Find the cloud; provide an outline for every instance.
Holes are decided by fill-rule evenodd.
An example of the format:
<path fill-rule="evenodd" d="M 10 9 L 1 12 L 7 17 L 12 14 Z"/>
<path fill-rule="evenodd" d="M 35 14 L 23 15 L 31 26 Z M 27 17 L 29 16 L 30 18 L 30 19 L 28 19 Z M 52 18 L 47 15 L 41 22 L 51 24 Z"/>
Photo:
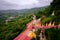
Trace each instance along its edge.
<path fill-rule="evenodd" d="M 36 0 L 4 0 L 10 3 L 21 5 L 29 5 L 36 4 L 40 1 Z"/>
<path fill-rule="evenodd" d="M 11 9 L 16 9 L 16 7 L 20 7 L 18 5 L 9 3 L 2 0 L 0 0 L 0 10 L 4 10 Z"/>
<path fill-rule="evenodd" d="M 28 9 L 36 7 L 40 7 L 48 5 L 50 5 L 50 2 L 52 2 L 52 0 L 0 0 L 0 10 L 4 10 L 13 9 Z"/>

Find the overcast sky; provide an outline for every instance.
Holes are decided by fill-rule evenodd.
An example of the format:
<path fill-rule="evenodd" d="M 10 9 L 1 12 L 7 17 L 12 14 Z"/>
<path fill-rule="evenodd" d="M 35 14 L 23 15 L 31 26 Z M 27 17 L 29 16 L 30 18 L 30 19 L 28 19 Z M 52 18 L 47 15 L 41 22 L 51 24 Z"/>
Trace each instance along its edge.
<path fill-rule="evenodd" d="M 28 9 L 36 7 L 41 7 L 45 6 L 50 5 L 50 2 L 51 4 L 52 0 L 0 0 L 0 10 L 4 10 L 13 9 Z"/>

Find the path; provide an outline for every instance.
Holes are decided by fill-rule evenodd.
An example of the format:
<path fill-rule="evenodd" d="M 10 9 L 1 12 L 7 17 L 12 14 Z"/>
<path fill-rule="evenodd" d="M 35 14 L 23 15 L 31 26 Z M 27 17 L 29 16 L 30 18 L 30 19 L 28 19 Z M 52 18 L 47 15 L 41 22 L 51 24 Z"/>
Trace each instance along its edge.
<path fill-rule="evenodd" d="M 14 40 L 30 40 L 32 39 L 27 36 L 27 35 L 29 31 L 29 29 L 26 29 L 26 30 L 17 36 Z"/>
<path fill-rule="evenodd" d="M 32 26 L 34 25 L 32 24 L 34 21 L 34 20 L 28 23 L 27 26 L 26 30 L 17 36 L 14 40 L 31 40 L 31 38 L 27 36 L 29 32 L 34 28 L 32 27 L 40 29 L 48 29 L 53 27 L 56 28 L 56 26 L 55 25 L 51 26 L 51 25 L 44 26 L 43 24 L 41 27 L 40 23 L 40 19 L 39 19 L 37 20 L 36 21 L 36 25 Z M 40 40 L 42 40 L 42 35 L 42 34 L 41 32 Z M 59 30 L 60 28 L 60 23 L 58 26 Z M 44 35 L 44 39 L 43 40 L 47 39 L 45 38 L 45 34 L 43 34 Z"/>

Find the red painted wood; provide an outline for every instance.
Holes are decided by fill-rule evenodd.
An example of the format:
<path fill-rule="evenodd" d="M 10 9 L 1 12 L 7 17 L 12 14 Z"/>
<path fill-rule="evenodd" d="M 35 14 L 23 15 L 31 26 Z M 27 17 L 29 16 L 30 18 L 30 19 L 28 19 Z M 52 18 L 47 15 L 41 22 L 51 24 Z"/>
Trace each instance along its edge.
<path fill-rule="evenodd" d="M 48 29 L 54 27 L 55 28 L 57 27 L 55 26 L 50 27 L 52 26 L 43 26 L 39 25 L 38 27 L 34 26 L 33 26 L 32 22 L 35 22 L 33 21 L 29 22 L 27 25 L 27 29 L 16 37 L 14 40 L 31 40 L 31 38 L 26 35 L 30 32 L 28 31 L 30 31 L 34 28 L 33 27 L 37 29 L 37 28 L 40 29 Z M 38 20 L 40 19 L 36 20 L 36 24 L 40 24 L 40 20 Z M 60 25 L 58 25 L 58 28 L 60 28 Z"/>
<path fill-rule="evenodd" d="M 29 29 L 26 29 L 26 30 L 17 36 L 14 40 L 28 40 L 26 39 L 30 40 L 32 39 L 27 36 L 27 35 L 29 31 Z"/>

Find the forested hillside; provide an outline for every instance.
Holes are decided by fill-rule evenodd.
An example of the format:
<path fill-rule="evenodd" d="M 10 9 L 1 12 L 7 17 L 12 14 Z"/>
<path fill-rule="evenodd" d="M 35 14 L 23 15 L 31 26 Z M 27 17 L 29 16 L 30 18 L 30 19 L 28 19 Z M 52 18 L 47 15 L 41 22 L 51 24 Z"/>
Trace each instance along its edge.
<path fill-rule="evenodd" d="M 36 15 L 37 19 L 40 18 L 42 18 L 41 22 L 43 23 L 41 24 L 49 23 L 50 21 L 55 22 L 55 26 L 56 25 L 60 23 L 60 0 L 53 0 L 53 1 L 50 6 L 46 7 L 48 8 L 43 8 L 45 9 L 41 11 L 40 9 L 33 11 L 35 12 L 30 11 L 33 12 L 30 14 L 26 14 L 26 16 L 21 16 L 15 15 L 19 17 L 15 17 L 14 15 L 15 18 L 11 20 L 7 18 L 11 17 L 9 15 L 8 13 L 8 16 L 7 16 L 3 14 L 0 14 L 4 16 L 0 16 L 0 40 L 12 40 L 23 31 L 27 28 L 26 27 L 27 23 L 31 21 L 32 19 L 32 15 L 31 17 L 32 13 L 34 13 Z M 53 28 L 45 30 L 45 33 L 49 34 L 48 35 L 48 40 L 60 40 L 60 30 L 56 28 L 54 29 Z M 29 11 L 27 12 L 25 13 L 27 13 L 31 12 Z M 8 21 L 6 23 L 6 18 Z M 54 12 L 54 15 L 51 14 Z M 39 31 L 36 33 L 39 34 Z M 33 10 L 32 8 L 31 10 Z M 16 13 L 15 12 L 15 14 L 16 14 Z M 20 15 L 20 14 L 19 13 L 19 15 Z M 2 20 L 3 20 L 3 21 L 2 22 Z"/>

